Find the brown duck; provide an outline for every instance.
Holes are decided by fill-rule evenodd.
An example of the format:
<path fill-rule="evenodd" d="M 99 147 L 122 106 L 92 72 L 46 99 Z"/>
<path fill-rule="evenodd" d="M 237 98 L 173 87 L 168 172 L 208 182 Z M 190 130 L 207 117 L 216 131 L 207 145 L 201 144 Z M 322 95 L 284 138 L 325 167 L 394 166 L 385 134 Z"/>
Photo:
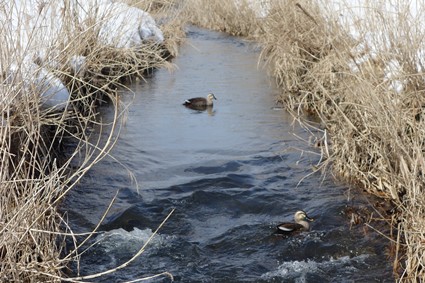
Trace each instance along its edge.
<path fill-rule="evenodd" d="M 195 108 L 201 108 L 209 106 L 213 106 L 213 100 L 217 100 L 217 99 L 213 93 L 209 93 L 206 98 L 202 97 L 197 97 L 185 100 L 186 101 L 182 104 L 188 107 Z"/>
<path fill-rule="evenodd" d="M 291 222 L 282 223 L 278 225 L 277 226 L 277 233 L 282 234 L 290 234 L 299 231 L 307 231 L 311 228 L 308 221 L 314 221 L 314 219 L 309 217 L 304 211 L 297 211 L 294 216 L 295 223 Z"/>

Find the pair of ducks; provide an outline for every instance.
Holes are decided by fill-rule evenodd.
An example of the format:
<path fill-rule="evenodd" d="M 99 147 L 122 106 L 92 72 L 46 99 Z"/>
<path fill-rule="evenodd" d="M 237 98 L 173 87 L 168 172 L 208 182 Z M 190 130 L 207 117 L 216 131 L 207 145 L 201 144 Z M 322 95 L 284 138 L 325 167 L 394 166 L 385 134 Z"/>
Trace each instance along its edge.
<path fill-rule="evenodd" d="M 290 222 L 282 223 L 277 226 L 277 233 L 282 234 L 291 234 L 300 231 L 308 231 L 310 228 L 309 221 L 314 221 L 314 219 L 309 217 L 304 211 L 297 211 L 294 216 L 295 223 Z M 206 98 L 202 97 L 197 97 L 185 100 L 183 104 L 185 106 L 194 109 L 205 109 L 213 106 L 213 100 L 218 100 L 213 93 L 209 93 Z"/>

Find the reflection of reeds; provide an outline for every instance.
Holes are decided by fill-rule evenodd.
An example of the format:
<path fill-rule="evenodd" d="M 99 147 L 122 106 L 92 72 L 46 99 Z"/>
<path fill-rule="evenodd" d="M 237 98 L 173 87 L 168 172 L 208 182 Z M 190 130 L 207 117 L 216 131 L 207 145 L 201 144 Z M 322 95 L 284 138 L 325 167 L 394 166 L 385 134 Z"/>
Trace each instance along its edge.
<path fill-rule="evenodd" d="M 366 190 L 392 203 L 396 209 L 390 211 L 395 215 L 387 216 L 390 225 L 395 225 L 395 249 L 394 266 L 395 274 L 405 281 L 425 280 L 425 242 L 424 143 L 425 137 L 423 108 L 425 104 L 423 70 L 424 27 L 422 23 L 424 7 L 416 7 L 417 11 L 413 13 L 409 4 L 392 1 L 361 1 L 354 7 L 342 1 L 339 8 L 327 6 L 330 2 L 305 0 L 257 1 L 186 0 L 187 17 L 195 24 L 237 35 L 243 35 L 262 43 L 262 57 L 268 64 L 271 73 L 283 89 L 279 99 L 298 119 L 300 113 L 306 110 L 319 116 L 323 125 L 320 144 L 323 149 L 323 167 L 329 164 L 336 176 L 362 186 Z M 252 3 L 261 3 L 267 10 L 264 16 L 259 15 L 258 8 Z"/>
<path fill-rule="evenodd" d="M 116 90 L 126 79 L 141 78 L 154 68 L 171 66 L 164 57 L 175 54 L 177 40 L 173 36 L 181 33 L 181 26 L 168 26 L 175 21 L 171 18 L 163 24 L 168 36 L 163 45 L 146 42 L 141 46 L 130 48 L 115 48 L 98 43 L 97 37 L 102 20 L 89 18 L 83 22 L 79 21 L 76 1 L 53 2 L 52 6 L 59 4 L 66 6 L 60 13 L 64 24 L 58 28 L 50 14 L 43 14 L 50 4 L 41 4 L 30 8 L 38 11 L 40 26 L 30 26 L 27 20 L 29 15 L 14 6 L 0 5 L 2 47 L 0 53 L 0 110 L 0 181 L 0 279 L 6 282 L 38 282 L 67 280 L 63 276 L 70 261 L 78 261 L 78 251 L 65 249 L 65 240 L 71 240 L 76 248 L 81 244 L 68 226 L 66 218 L 57 209 L 65 194 L 76 185 L 80 179 L 91 167 L 108 154 L 115 142 L 123 113 L 119 106 L 119 97 Z M 41 106 L 40 95 L 46 90 L 39 87 L 45 83 L 33 79 L 42 72 L 47 72 L 60 79 L 72 96 L 65 112 Z M 96 107 L 100 100 L 108 100 L 115 110 L 114 120 L 107 125 L 98 119 Z M 75 69 L 69 61 L 76 56 L 86 56 L 82 70 Z M 92 135 L 92 127 L 106 130 L 106 138 L 100 139 L 101 134 Z M 94 6 L 91 12 L 94 16 L 97 10 Z M 28 1 L 27 5 L 35 4 Z"/>

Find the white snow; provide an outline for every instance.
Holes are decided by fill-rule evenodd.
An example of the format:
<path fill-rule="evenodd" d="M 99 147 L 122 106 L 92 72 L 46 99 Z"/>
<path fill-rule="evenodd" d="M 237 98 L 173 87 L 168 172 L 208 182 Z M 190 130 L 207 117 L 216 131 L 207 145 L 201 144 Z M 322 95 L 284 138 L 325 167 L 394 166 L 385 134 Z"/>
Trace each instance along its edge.
<path fill-rule="evenodd" d="M 2 43 L 2 50 L 13 50 L 17 62 L 10 62 L 9 66 L 23 61 L 22 65 L 29 65 L 18 69 L 9 68 L 5 70 L 3 65 L 1 72 L 10 71 L 8 83 L 16 82 L 16 79 L 10 80 L 10 76 L 17 75 L 17 71 L 25 69 L 30 70 L 23 73 L 24 79 L 31 83 L 41 83 L 38 89 L 46 105 L 64 109 L 69 98 L 69 94 L 61 81 L 46 69 L 36 67 L 31 64 L 35 62 L 43 66 L 48 65 L 49 69 L 59 69 L 60 65 L 59 61 L 62 30 L 75 28 L 74 24 L 63 21 L 65 12 L 72 11 L 74 18 L 79 24 L 80 28 L 94 23 L 98 29 L 98 37 L 99 43 L 118 48 L 136 48 L 144 44 L 147 40 L 159 43 L 163 42 L 164 36 L 152 17 L 147 13 L 139 9 L 117 1 L 105 0 L 67 1 L 14 0 L 16 1 L 4 1 L 0 7 L 0 25 L 10 28 L 8 40 Z M 378 25 L 365 32 L 368 27 L 370 19 L 366 20 L 365 14 L 376 13 L 376 21 L 380 21 L 380 14 L 386 19 L 392 19 L 395 26 L 398 22 L 412 27 L 412 31 L 424 33 L 425 27 L 424 15 L 420 12 L 424 4 L 419 1 L 398 1 L 394 0 L 382 1 L 354 0 L 322 0 L 320 4 L 328 15 L 345 27 L 348 33 L 360 43 L 353 49 L 353 62 L 348 62 L 352 67 L 352 72 L 358 72 L 357 66 L 374 58 L 384 49 L 390 50 L 390 37 L 389 32 Z M 401 59 L 393 53 L 384 67 L 386 83 L 396 92 L 402 92 L 404 87 Z M 255 12 L 258 17 L 266 17 L 272 4 L 272 0 L 248 0 L 248 6 Z M 75 54 L 70 58 L 66 60 L 75 74 L 84 75 L 85 58 L 79 54 Z M 416 57 L 421 59 L 425 51 L 422 43 L 417 43 L 417 52 Z M 422 64 L 418 61 L 417 69 L 422 72 Z M 236 5 L 241 5 L 242 0 L 234 0 Z M 402 13 L 408 17 L 399 18 Z M 70 5 L 65 9 L 64 4 Z M 363 30 L 358 29 L 363 26 Z"/>
<path fill-rule="evenodd" d="M 18 78 L 24 80 L 25 90 L 32 94 L 31 90 L 36 90 L 41 98 L 41 105 L 61 110 L 65 109 L 70 95 L 63 83 L 49 70 L 40 66 L 47 67 L 51 70 L 57 70 L 61 67 L 60 63 L 61 47 L 64 29 L 71 30 L 77 27 L 72 23 L 64 22 L 64 14 L 71 11 L 74 15 L 80 28 L 90 23 L 96 23 L 98 30 L 98 43 L 118 48 L 136 48 L 142 46 L 146 40 L 162 43 L 164 39 L 163 33 L 149 14 L 137 8 L 129 6 L 123 3 L 105 0 L 76 1 L 78 0 L 62 1 L 16 0 L 3 2 L 0 7 L 0 25 L 10 28 L 8 40 L 2 43 L 2 50 L 12 50 L 14 61 L 8 62 L 9 67 L 2 66 L 1 72 L 5 74 L 6 79 L 4 83 L 14 84 L 19 83 Z M 77 76 L 83 76 L 85 69 L 85 57 L 79 54 L 75 54 L 65 61 Z M 64 4 L 69 5 L 65 9 Z M 75 31 L 76 35 L 80 31 Z"/>
<path fill-rule="evenodd" d="M 99 12 L 97 16 L 99 22 L 102 22 L 99 34 L 99 40 L 104 44 L 111 45 L 118 48 L 129 48 L 142 45 L 144 40 L 148 40 L 151 39 L 156 42 L 159 43 L 163 42 L 164 38 L 161 30 L 157 26 L 153 18 L 147 13 L 137 8 L 129 6 L 123 3 L 103 3 L 99 8 Z"/>
<path fill-rule="evenodd" d="M 416 38 L 425 38 L 425 23 L 424 19 L 425 5 L 424 1 L 408 0 L 404 1 L 394 0 L 379 0 L 374 1 L 366 0 L 319 0 L 318 4 L 329 21 L 338 23 L 351 37 L 357 41 L 357 46 L 353 47 L 352 53 L 353 57 L 351 61 L 346 63 L 351 67 L 351 71 L 355 73 L 359 71 L 358 67 L 367 62 L 374 60 L 383 55 L 386 56 L 385 61 L 387 66 L 383 66 L 384 72 L 384 82 L 392 90 L 397 93 L 403 92 L 405 85 L 403 67 L 403 60 L 406 58 L 401 58 L 392 45 L 396 40 L 401 45 L 411 45 L 413 51 L 416 47 L 416 52 L 413 56 L 418 60 L 416 67 L 417 71 L 421 72 L 425 63 L 422 58 L 425 53 L 425 42 L 408 42 L 411 36 L 410 32 L 417 34 Z M 245 2 L 252 9 L 258 17 L 265 18 L 269 14 L 271 6 L 279 2 L 272 0 L 233 0 L 238 8 Z M 410 31 L 406 34 L 402 33 L 407 30 Z"/>
<path fill-rule="evenodd" d="M 328 14 L 338 15 L 338 23 L 342 25 L 345 29 L 359 44 L 351 52 L 355 56 L 350 64 L 352 72 L 359 72 L 358 67 L 364 63 L 378 58 L 378 56 L 385 56 L 383 69 L 384 73 L 384 83 L 390 87 L 388 88 L 396 93 L 401 93 L 404 89 L 404 84 L 403 61 L 405 58 L 400 57 L 400 50 L 396 49 L 397 44 L 400 46 L 407 46 L 417 59 L 422 60 L 424 52 L 424 43 L 411 42 L 410 37 L 416 34 L 418 38 L 425 38 L 425 23 L 423 19 L 424 2 L 420 1 L 400 1 L 394 0 L 378 1 L 356 0 L 333 0 L 328 2 Z M 421 62 L 417 62 L 416 67 L 418 72 L 422 71 L 422 66 Z M 408 30 L 409 34 L 403 34 Z"/>
<path fill-rule="evenodd" d="M 83 77 L 86 69 L 85 63 L 86 65 L 86 57 L 81 55 L 75 55 L 71 57 L 68 63 L 71 68 L 73 72 L 74 76 L 81 77 Z"/>
<path fill-rule="evenodd" d="M 4 83 L 11 84 L 19 84 L 19 82 L 23 82 L 20 93 L 33 94 L 34 92 L 38 94 L 40 98 L 40 104 L 45 107 L 57 110 L 64 110 L 68 103 L 70 94 L 67 89 L 60 80 L 49 71 L 44 68 L 39 66 L 33 62 L 29 57 L 25 57 L 21 62 L 21 64 L 13 64 L 8 68 Z M 13 101 L 7 101 L 10 103 Z"/>

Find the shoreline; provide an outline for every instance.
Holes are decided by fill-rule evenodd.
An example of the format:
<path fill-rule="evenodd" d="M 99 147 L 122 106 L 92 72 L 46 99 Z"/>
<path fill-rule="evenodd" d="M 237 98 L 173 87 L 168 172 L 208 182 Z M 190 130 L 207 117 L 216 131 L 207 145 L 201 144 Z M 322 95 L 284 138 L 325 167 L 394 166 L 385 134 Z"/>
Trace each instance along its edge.
<path fill-rule="evenodd" d="M 124 4 L 100 1 L 96 7 L 90 3 L 64 2 L 41 4 L 29 0 L 0 6 L 0 19 L 9 24 L 1 35 L 5 44 L 1 61 L 2 95 L 1 159 L 2 165 L 1 178 L 3 191 L 1 201 L 0 275 L 2 280 L 32 282 L 85 280 L 67 277 L 66 270 L 70 262 L 79 261 L 78 247 L 82 244 L 67 224 L 66 215 L 57 210 L 62 200 L 92 166 L 108 155 L 117 140 L 116 133 L 120 128 L 119 119 L 123 114 L 117 90 L 128 80 L 139 80 L 156 68 L 173 68 L 168 59 L 176 55 L 181 26 L 177 25 L 170 12 L 168 22 L 163 22 L 160 30 L 151 15 L 165 13 L 172 6 L 141 7 L 145 10 Z M 92 137 L 92 129 L 95 125 L 102 129 L 102 122 L 98 117 L 98 104 L 105 100 L 113 105 L 116 119 L 104 127 L 111 129 L 103 143 Z M 66 241 L 72 241 L 74 248 L 66 251 Z M 81 236 L 88 239 L 97 231 L 92 231 Z"/>
<path fill-rule="evenodd" d="M 397 37 L 398 33 L 409 33 L 409 25 L 396 29 L 398 22 L 390 17 L 374 22 L 374 11 L 368 11 L 369 21 L 359 23 L 359 36 L 355 37 L 343 27 L 343 22 L 314 1 L 288 1 L 256 8 L 250 1 L 223 4 L 220 0 L 206 1 L 186 0 L 178 9 L 175 3 L 153 5 L 146 3 L 139 7 L 161 21 L 165 40 L 159 45 L 142 43 L 142 49 L 129 48 L 119 41 L 118 46 L 109 46 L 97 41 L 97 36 L 102 33 L 96 25 L 82 25 L 96 20 L 90 17 L 86 22 L 75 19 L 72 14 L 74 7 L 64 13 L 68 26 L 60 26 L 61 36 L 56 42 L 62 49 L 47 50 L 27 57 L 21 55 L 16 68 L 11 58 L 4 59 L 2 72 L 3 84 L 2 149 L 2 183 L 3 192 L 0 255 L 2 260 L 1 275 L 6 280 L 45 281 L 73 280 L 62 277 L 68 263 L 79 258 L 73 251 L 61 258 L 63 239 L 72 235 L 72 231 L 63 231 L 66 222 L 57 211 L 57 206 L 66 194 L 91 167 L 109 152 L 116 141 L 113 129 L 104 145 L 93 143 L 90 139 L 90 126 L 98 123 L 96 103 L 106 95 L 115 106 L 117 117 L 121 115 L 116 88 L 127 79 L 142 77 L 146 71 L 162 67 L 171 68 L 165 57 L 177 55 L 179 42 L 184 40 L 183 24 L 189 23 L 243 37 L 256 42 L 262 47 L 262 61 L 271 67 L 270 72 L 282 89 L 282 93 L 278 100 L 302 123 L 302 113 L 306 111 L 320 118 L 323 136 L 313 137 L 312 145 L 322 149 L 323 163 L 316 169 L 330 171 L 341 180 L 360 186 L 370 194 L 380 197 L 384 206 L 392 205 L 383 221 L 389 224 L 394 248 L 394 273 L 398 280 L 412 282 L 425 278 L 423 253 L 425 249 L 425 226 L 423 222 L 423 172 L 425 165 L 423 150 L 423 106 L 420 55 L 421 32 L 417 32 L 412 38 Z M 75 151 L 62 161 L 50 154 L 65 136 L 78 140 Z M 373 28 L 384 27 L 389 36 L 391 45 L 378 46 L 386 39 L 379 34 L 367 33 Z M 80 152 L 85 152 L 85 156 L 76 168 L 72 163 Z M 41 5 L 38 13 L 48 17 L 52 11 Z M 41 43 L 45 38 L 45 30 L 34 30 L 32 36 L 41 35 Z M 5 52 L 17 53 L 11 41 Z M 53 103 L 48 108 L 39 108 L 47 101 Z M 52 138 L 49 142 L 43 137 L 46 133 Z M 16 26 L 12 25 L 10 32 L 14 34 Z M 28 46 L 40 44 L 28 41 Z M 119 127 L 115 119 L 112 128 Z M 33 76 L 28 84 L 28 73 Z"/>
<path fill-rule="evenodd" d="M 331 5 L 327 2 L 301 1 L 281 1 L 271 2 L 239 1 L 224 4 L 220 1 L 197 1 L 187 0 L 187 17 L 193 24 L 206 28 L 244 37 L 258 43 L 262 50 L 261 62 L 270 67 L 269 72 L 283 91 L 278 100 L 299 122 L 309 126 L 307 120 L 303 121 L 303 113 L 307 112 L 320 120 L 322 135 L 313 137 L 311 145 L 321 148 L 323 162 L 314 170 L 330 172 L 340 180 L 358 186 L 369 194 L 379 197 L 385 208 L 379 218 L 389 226 L 390 234 L 386 236 L 392 246 L 393 271 L 397 281 L 415 282 L 425 278 L 424 243 L 425 227 L 422 216 L 425 209 L 423 193 L 425 162 L 423 151 L 423 101 L 422 97 L 421 60 L 424 28 L 417 21 L 424 11 L 420 7 L 404 5 L 394 6 L 378 3 L 368 6 L 357 3 L 354 8 L 345 3 Z"/>

